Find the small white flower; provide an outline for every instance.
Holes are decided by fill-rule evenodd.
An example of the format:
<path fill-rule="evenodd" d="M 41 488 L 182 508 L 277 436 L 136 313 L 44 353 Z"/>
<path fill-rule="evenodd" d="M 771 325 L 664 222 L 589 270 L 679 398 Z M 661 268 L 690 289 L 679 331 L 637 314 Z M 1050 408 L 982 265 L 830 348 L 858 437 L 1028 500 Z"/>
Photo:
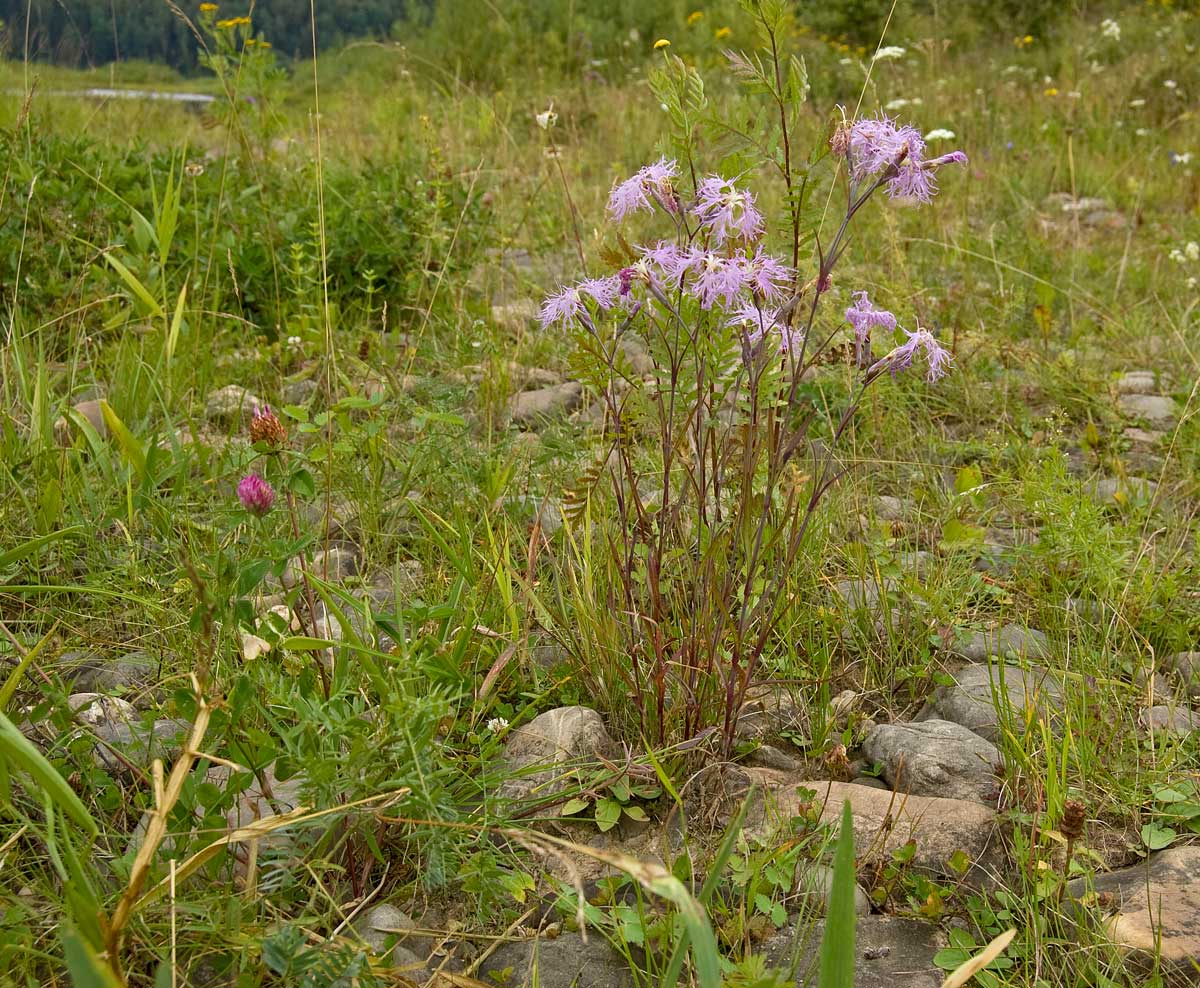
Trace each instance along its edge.
<path fill-rule="evenodd" d="M 487 729 L 493 733 L 499 733 L 507 729 L 510 723 L 505 719 L 500 717 L 496 717 L 489 720 L 486 724 Z"/>
<path fill-rule="evenodd" d="M 1135 130 L 1135 135 L 1139 137 L 1143 137 L 1147 136 L 1151 134 L 1151 130 L 1147 128 L 1142 127 Z"/>
<path fill-rule="evenodd" d="M 886 46 L 879 49 L 874 55 L 872 61 L 892 60 L 902 58 L 906 53 L 906 48 L 899 46 Z"/>
<path fill-rule="evenodd" d="M 1073 99 L 1079 99 L 1082 97 L 1082 93 L 1077 90 L 1072 90 L 1067 93 L 1068 98 Z"/>
<path fill-rule="evenodd" d="M 1121 35 L 1121 30 L 1118 22 L 1111 18 L 1106 18 L 1101 23 L 1101 36 L 1115 41 L 1120 41 Z"/>
<path fill-rule="evenodd" d="M 845 66 L 853 64 L 853 59 L 847 57 L 839 59 L 839 64 Z"/>
<path fill-rule="evenodd" d="M 1176 263 L 1183 264 L 1186 260 L 1182 251 L 1178 248 L 1174 248 L 1168 253 L 1169 260 Z"/>
<path fill-rule="evenodd" d="M 898 98 L 892 100 L 885 104 L 884 108 L 888 113 L 893 113 L 911 104 L 911 100 L 904 98 Z"/>
<path fill-rule="evenodd" d="M 1134 108 L 1142 107 L 1146 105 L 1146 100 L 1141 98 L 1130 101 L 1128 105 Z"/>
<path fill-rule="evenodd" d="M 1200 287 L 1200 280 L 1196 277 L 1191 277 L 1187 279 L 1186 286 L 1189 290 L 1196 290 L 1199 285 Z"/>
<path fill-rule="evenodd" d="M 1200 260 L 1200 243 L 1193 241 L 1189 241 L 1184 248 L 1184 254 L 1187 259 L 1191 261 L 1195 261 Z"/>
<path fill-rule="evenodd" d="M 1163 82 L 1164 88 L 1171 90 L 1175 90 L 1178 85 L 1176 81 L 1172 79 L 1168 79 Z"/>
<path fill-rule="evenodd" d="M 1193 156 L 1192 152 L 1184 152 L 1182 153 L 1178 153 L 1174 155 L 1174 163 L 1180 165 L 1187 165 L 1191 163 Z"/>
<path fill-rule="evenodd" d="M 544 130 L 548 130 L 556 124 L 558 119 L 558 114 L 554 111 L 551 107 L 537 114 L 535 119 L 539 127 Z"/>
<path fill-rule="evenodd" d="M 293 350 L 300 350 L 302 342 L 301 337 L 297 335 L 292 335 L 287 338 L 287 347 Z"/>
<path fill-rule="evenodd" d="M 955 138 L 955 133 L 949 129 L 939 128 L 928 132 L 925 136 L 925 141 L 946 140 L 950 140 Z"/>

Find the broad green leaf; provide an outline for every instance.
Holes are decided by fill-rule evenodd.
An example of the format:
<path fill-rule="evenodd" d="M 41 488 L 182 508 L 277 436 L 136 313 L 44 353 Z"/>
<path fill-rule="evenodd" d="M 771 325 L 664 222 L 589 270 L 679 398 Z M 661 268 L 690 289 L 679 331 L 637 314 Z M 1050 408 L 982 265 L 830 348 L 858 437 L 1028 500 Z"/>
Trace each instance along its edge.
<path fill-rule="evenodd" d="M 586 799 L 574 798 L 567 801 L 562 807 L 560 813 L 565 816 L 569 816 L 580 812 L 588 807 L 589 803 Z"/>
<path fill-rule="evenodd" d="M 75 988 L 121 988 L 121 982 L 109 967 L 75 931 L 64 925 L 60 930 L 60 937 L 63 945 L 65 964 Z"/>
<path fill-rule="evenodd" d="M 598 828 L 603 832 L 610 830 L 617 824 L 621 816 L 622 806 L 618 801 L 608 798 L 598 799 L 595 805 L 595 820 Z"/>

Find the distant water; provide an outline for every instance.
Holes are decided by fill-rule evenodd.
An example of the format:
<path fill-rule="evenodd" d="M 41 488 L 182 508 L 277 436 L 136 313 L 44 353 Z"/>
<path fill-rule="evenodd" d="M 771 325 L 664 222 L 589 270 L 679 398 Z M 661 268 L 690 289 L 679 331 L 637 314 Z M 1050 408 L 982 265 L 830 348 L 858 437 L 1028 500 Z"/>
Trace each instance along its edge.
<path fill-rule="evenodd" d="M 47 96 L 102 99 L 157 100 L 178 103 L 197 105 L 209 104 L 215 101 L 216 97 L 209 94 L 139 89 L 122 89 L 99 87 L 77 90 L 49 90 Z M 24 90 L 9 89 L 2 91 L 7 95 L 24 95 Z"/>

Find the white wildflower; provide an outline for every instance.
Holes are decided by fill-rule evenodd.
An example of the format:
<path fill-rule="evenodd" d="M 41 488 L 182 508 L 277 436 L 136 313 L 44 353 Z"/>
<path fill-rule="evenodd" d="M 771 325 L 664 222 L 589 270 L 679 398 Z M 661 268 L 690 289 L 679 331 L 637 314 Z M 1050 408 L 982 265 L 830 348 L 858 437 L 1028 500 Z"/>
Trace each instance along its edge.
<path fill-rule="evenodd" d="M 1151 134 L 1151 130 L 1147 128 L 1142 127 L 1135 130 L 1135 135 L 1139 137 L 1143 137 L 1147 136 Z"/>
<path fill-rule="evenodd" d="M 1189 241 L 1184 248 L 1184 256 L 1190 261 L 1195 261 L 1200 260 L 1200 243 L 1193 241 Z"/>
<path fill-rule="evenodd" d="M 301 350 L 302 342 L 301 336 L 293 335 L 287 338 L 287 344 L 288 348 L 297 351 Z"/>
<path fill-rule="evenodd" d="M 1178 85 L 1176 81 L 1172 79 L 1168 79 L 1163 82 L 1164 88 L 1171 90 L 1175 90 Z"/>
<path fill-rule="evenodd" d="M 558 114 L 553 111 L 552 106 L 536 115 L 536 121 L 539 127 L 544 130 L 548 130 L 556 124 L 558 119 Z"/>
<path fill-rule="evenodd" d="M 1193 158 L 1192 152 L 1184 152 L 1182 153 L 1175 153 L 1172 157 L 1172 163 L 1180 165 L 1186 165 L 1190 164 Z"/>
<path fill-rule="evenodd" d="M 938 128 L 928 132 L 925 136 L 925 141 L 946 140 L 950 140 L 955 138 L 955 133 L 948 129 Z"/>
<path fill-rule="evenodd" d="M 1133 108 L 1137 108 L 1142 107 L 1146 105 L 1146 100 L 1141 98 L 1130 101 L 1128 105 Z"/>
<path fill-rule="evenodd" d="M 892 113 L 896 112 L 911 104 L 911 100 L 904 98 L 898 98 L 892 100 L 885 104 L 884 108 L 887 112 Z"/>
<path fill-rule="evenodd" d="M 493 733 L 499 733 L 507 729 L 509 724 L 506 719 L 499 717 L 489 719 L 486 724 L 487 729 Z"/>
<path fill-rule="evenodd" d="M 872 61 L 892 60 L 902 58 L 906 53 L 906 48 L 899 46 L 886 46 L 877 50 L 873 57 Z"/>
<path fill-rule="evenodd" d="M 1199 285 L 1200 287 L 1200 280 L 1196 277 L 1191 277 L 1187 279 L 1186 286 L 1189 290 L 1196 290 Z"/>
<path fill-rule="evenodd" d="M 1100 29 L 1101 36 L 1116 41 L 1120 41 L 1121 37 L 1121 30 L 1118 22 L 1111 18 L 1106 18 L 1101 22 Z"/>

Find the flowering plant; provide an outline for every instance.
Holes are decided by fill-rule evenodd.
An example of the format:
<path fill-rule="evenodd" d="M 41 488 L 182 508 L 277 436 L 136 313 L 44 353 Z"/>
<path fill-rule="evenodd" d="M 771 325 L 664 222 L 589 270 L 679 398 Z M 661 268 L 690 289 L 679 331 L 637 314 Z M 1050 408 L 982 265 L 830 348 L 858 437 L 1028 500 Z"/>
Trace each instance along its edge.
<path fill-rule="evenodd" d="M 615 223 L 639 213 L 658 214 L 670 235 L 635 247 L 622 243 L 619 271 L 570 285 L 544 301 L 542 326 L 574 331 L 594 388 L 603 402 L 611 448 L 592 483 L 608 478 L 617 517 L 608 541 L 610 565 L 601 592 L 608 638 L 594 673 L 602 689 L 633 698 L 638 728 L 647 738 L 690 737 L 720 719 L 727 754 L 753 676 L 786 611 L 785 586 L 819 501 L 840 476 L 831 455 L 867 389 L 885 375 L 894 376 L 921 362 L 931 383 L 946 373 L 952 357 L 927 328 L 902 329 L 896 315 L 874 304 L 863 289 L 840 314 L 827 314 L 824 307 L 852 220 L 877 192 L 884 191 L 892 204 L 928 204 L 936 194 L 939 169 L 967 160 L 961 151 L 929 159 L 919 132 L 880 115 L 844 122 L 834 131 L 829 147 L 845 186 L 845 210 L 835 235 L 824 245 L 814 233 L 810 276 L 769 252 L 758 197 L 742 180 L 716 175 L 692 179 L 697 169 L 664 157 L 612 187 L 607 210 Z M 847 322 L 854 338 L 854 385 L 823 449 L 808 439 L 819 412 L 800 385 Z M 626 353 L 628 335 L 642 335 L 655 365 L 647 380 L 633 374 Z M 800 256 L 799 211 L 793 209 L 792 256 Z M 798 462 L 806 451 L 813 460 L 806 477 L 799 477 Z M 567 504 L 578 515 L 588 499 L 577 493 Z"/>

